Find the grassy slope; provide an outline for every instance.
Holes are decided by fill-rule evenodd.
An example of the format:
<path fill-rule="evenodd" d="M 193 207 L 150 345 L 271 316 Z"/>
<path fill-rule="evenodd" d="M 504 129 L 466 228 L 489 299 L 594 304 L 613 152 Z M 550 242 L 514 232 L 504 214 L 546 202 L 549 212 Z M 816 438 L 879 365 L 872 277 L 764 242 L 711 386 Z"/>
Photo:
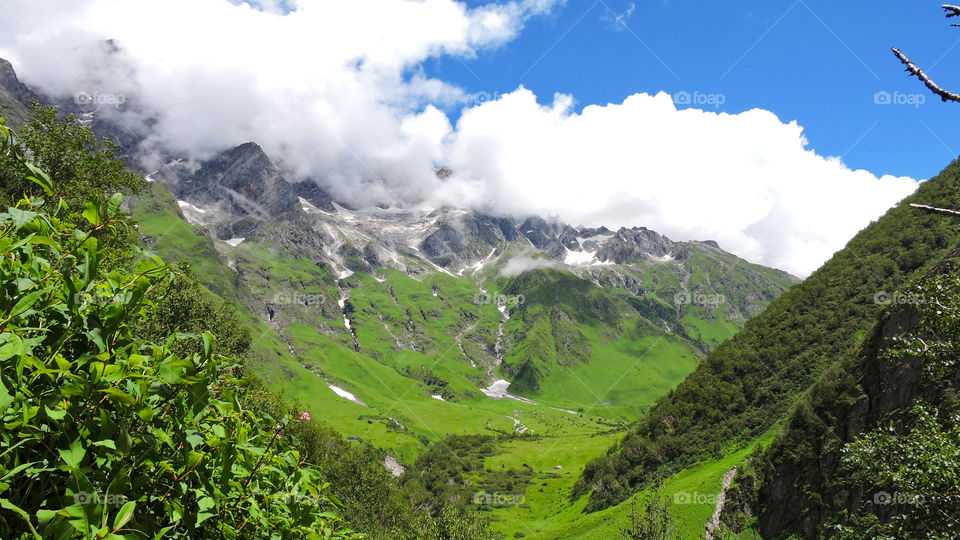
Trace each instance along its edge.
<path fill-rule="evenodd" d="M 535 480 L 525 495 L 524 504 L 517 507 L 495 508 L 489 512 L 495 528 L 510 537 L 517 533 L 539 540 L 566 540 L 570 539 L 603 540 L 619 537 L 621 528 L 627 523 L 634 502 L 643 497 L 644 491 L 617 506 L 589 514 L 582 513 L 587 503 L 586 496 L 572 502 L 566 498 L 585 462 L 584 455 L 603 450 L 602 444 L 609 439 L 583 434 L 573 434 L 568 438 L 556 442 L 517 441 L 505 446 L 506 452 L 488 459 L 488 467 L 495 469 L 502 466 L 508 469 L 521 467 L 523 463 L 529 464 L 535 472 Z M 720 492 L 723 475 L 732 468 L 741 464 L 750 454 L 752 449 L 769 445 L 773 438 L 773 430 L 751 442 L 746 449 L 731 452 L 721 459 L 708 460 L 674 475 L 663 482 L 661 493 L 673 503 L 677 494 L 689 494 L 692 501 L 702 501 L 699 504 L 671 504 L 671 513 L 683 538 L 701 538 L 706 523 L 712 515 L 715 508 L 714 496 Z M 557 464 L 564 466 L 562 470 L 554 469 Z"/>
<path fill-rule="evenodd" d="M 601 454 L 622 435 L 623 421 L 647 409 L 695 368 L 702 356 L 688 340 L 652 325 L 635 312 L 610 326 L 601 321 L 585 321 L 576 325 L 589 351 L 586 361 L 554 366 L 534 397 L 541 405 L 489 399 L 477 390 L 486 379 L 487 362 L 492 362 L 501 315 L 494 304 L 476 304 L 477 283 L 434 273 L 419 281 L 387 269 L 377 278 L 358 273 L 338 285 L 329 271 L 310 261 L 249 240 L 234 248 L 200 233 L 179 218 L 176 202 L 162 186 L 153 183 L 151 196 L 137 201 L 133 211 L 144 235 L 153 239 L 152 248 L 170 261 L 190 261 L 203 283 L 226 298 L 238 296 L 255 334 L 253 368 L 288 399 L 294 400 L 344 434 L 367 440 L 409 465 L 426 446 L 452 434 L 514 434 L 514 417 L 536 433 L 538 438 L 511 438 L 488 466 L 508 465 L 514 469 L 526 460 L 539 474 L 526 495 L 528 507 L 493 510 L 493 516 L 505 532 L 551 531 L 556 538 L 569 526 L 588 534 L 606 534 L 594 516 L 579 516 L 586 499 L 569 504 L 569 491 L 588 460 Z M 738 323 L 725 321 L 720 314 L 690 310 L 683 321 L 704 336 L 704 341 L 719 342 L 737 330 Z M 309 306 L 291 306 L 287 319 L 265 320 L 262 302 L 292 293 L 317 297 Z M 336 302 L 346 292 L 360 349 L 357 353 Z M 661 294 L 674 294 L 667 271 L 659 268 L 642 270 L 646 279 L 660 271 Z M 355 404 L 333 393 L 327 382 L 353 392 L 365 405 Z M 520 335 L 527 331 L 518 313 L 507 324 L 507 334 Z M 607 298 L 594 298 L 631 313 L 617 293 Z M 512 283 L 496 279 L 487 285 L 495 293 L 509 290 Z M 425 370 L 444 383 L 441 389 L 419 375 Z M 704 481 L 720 483 L 715 471 L 704 469 Z M 418 342 L 419 351 L 402 350 L 398 343 Z M 585 409 L 580 415 L 556 409 Z M 541 297 L 541 307 L 548 306 L 553 299 Z M 447 402 L 430 397 L 442 392 Z M 471 366 L 469 358 L 477 359 L 481 365 Z"/>

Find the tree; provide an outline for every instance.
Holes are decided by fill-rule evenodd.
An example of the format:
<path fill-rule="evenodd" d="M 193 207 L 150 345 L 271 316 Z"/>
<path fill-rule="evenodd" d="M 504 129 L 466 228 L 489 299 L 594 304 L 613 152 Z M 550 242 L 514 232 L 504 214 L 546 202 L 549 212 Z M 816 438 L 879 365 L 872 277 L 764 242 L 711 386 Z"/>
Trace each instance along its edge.
<path fill-rule="evenodd" d="M 34 101 L 31 107 L 31 117 L 13 142 L 16 152 L 50 174 L 54 197 L 63 199 L 71 210 L 81 209 L 93 194 L 100 197 L 118 192 L 127 194 L 140 192 L 146 184 L 142 176 L 128 168 L 118 157 L 116 144 L 108 139 L 100 139 L 73 114 L 60 118 L 57 108 L 53 106 L 42 106 Z M 24 179 L 16 153 L 8 153 L 0 158 L 0 202 L 12 204 L 24 196 L 36 198 L 44 194 L 40 187 Z"/>
<path fill-rule="evenodd" d="M 932 92 L 937 95 L 945 102 L 949 101 L 960 102 L 960 94 L 954 93 L 944 89 L 935 82 L 903 53 L 895 46 L 892 50 L 896 57 L 906 66 L 906 70 L 911 76 L 915 76 Z M 942 7 L 946 12 L 946 18 L 960 16 L 960 6 L 947 4 L 943 4 Z M 951 26 L 960 27 L 960 24 L 954 24 Z"/>
<path fill-rule="evenodd" d="M 635 500 L 632 505 L 627 526 L 621 528 L 621 537 L 625 540 L 677 540 L 681 538 L 677 530 L 676 524 L 670 513 L 670 502 L 661 492 L 660 486 L 656 485 L 651 491 L 644 495 L 639 503 Z"/>
<path fill-rule="evenodd" d="M 120 211 L 115 216 L 116 225 L 108 239 L 82 216 L 89 206 L 103 207 L 114 194 L 138 194 L 147 183 L 142 176 L 131 170 L 118 158 L 116 145 L 108 139 L 100 139 L 74 115 L 60 116 L 55 106 L 42 106 L 34 101 L 30 121 L 17 134 L 7 127 L 4 137 L 4 151 L 0 153 L 0 206 L 11 206 L 24 197 L 38 200 L 47 197 L 66 208 L 62 218 L 83 232 L 91 232 L 98 241 L 110 241 L 112 249 L 105 253 L 101 264 L 108 268 L 128 268 L 133 263 L 135 247 L 139 239 L 132 221 Z M 45 176 L 41 185 L 29 177 Z"/>

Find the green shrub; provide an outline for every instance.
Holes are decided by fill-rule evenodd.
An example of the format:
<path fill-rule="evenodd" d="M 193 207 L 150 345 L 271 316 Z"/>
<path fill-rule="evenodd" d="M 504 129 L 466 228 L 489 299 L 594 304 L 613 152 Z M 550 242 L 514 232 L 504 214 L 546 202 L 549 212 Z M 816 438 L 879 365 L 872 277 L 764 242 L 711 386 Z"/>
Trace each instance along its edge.
<path fill-rule="evenodd" d="M 0 214 L 0 422 L 0 538 L 188 538 L 357 537 L 344 529 L 336 512 L 338 506 L 316 468 L 305 466 L 290 424 L 310 421 L 309 416 L 278 417 L 245 408 L 235 359 L 216 354 L 213 334 L 172 334 L 157 342 L 136 337 L 132 322 L 147 318 L 151 304 L 143 299 L 177 278 L 158 258 L 141 258 L 133 273 L 101 268 L 104 255 L 125 237 L 119 217 L 120 195 L 86 205 L 82 214 L 87 230 L 76 228 L 63 204 L 51 213 L 40 199 L 23 200 Z M 177 353 L 184 340 L 201 344 L 196 352 Z M 48 183 L 50 178 L 36 170 L 38 183 Z"/>

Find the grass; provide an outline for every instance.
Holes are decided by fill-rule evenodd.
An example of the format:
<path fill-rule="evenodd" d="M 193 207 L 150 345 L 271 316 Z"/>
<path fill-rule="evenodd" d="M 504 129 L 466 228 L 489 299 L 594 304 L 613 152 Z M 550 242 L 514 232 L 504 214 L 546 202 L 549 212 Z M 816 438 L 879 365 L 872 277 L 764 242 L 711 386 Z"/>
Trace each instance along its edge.
<path fill-rule="evenodd" d="M 565 497 L 586 461 L 579 456 L 577 443 L 587 443 L 583 453 L 603 453 L 606 448 L 599 444 L 604 439 L 598 437 L 595 444 L 587 440 L 571 438 L 570 443 L 559 444 L 544 453 L 548 458 L 532 461 L 536 479 L 525 495 L 526 507 L 506 507 L 493 509 L 490 513 L 495 529 L 509 537 L 521 532 L 527 538 L 539 540 L 604 540 L 620 537 L 620 531 L 627 523 L 634 504 L 646 494 L 638 493 L 622 504 L 591 514 L 581 513 L 587 502 L 586 496 L 572 502 Z M 725 473 L 745 460 L 757 445 L 767 446 L 773 439 L 772 430 L 739 451 L 732 452 L 721 459 L 709 460 L 689 468 L 665 480 L 661 487 L 661 494 L 671 502 L 670 511 L 682 538 L 702 538 L 705 525 L 715 510 L 715 496 L 719 493 Z M 532 460 L 529 448 L 523 449 L 519 444 L 510 451 L 490 458 L 494 467 L 501 462 L 508 467 L 523 459 Z M 545 478 L 552 462 L 565 460 L 574 468 L 572 475 L 563 474 L 559 479 Z M 545 481 L 549 487 L 540 493 L 539 487 Z M 677 504 L 678 500 L 691 500 L 692 504 Z M 564 472 L 572 472 L 564 465 Z"/>

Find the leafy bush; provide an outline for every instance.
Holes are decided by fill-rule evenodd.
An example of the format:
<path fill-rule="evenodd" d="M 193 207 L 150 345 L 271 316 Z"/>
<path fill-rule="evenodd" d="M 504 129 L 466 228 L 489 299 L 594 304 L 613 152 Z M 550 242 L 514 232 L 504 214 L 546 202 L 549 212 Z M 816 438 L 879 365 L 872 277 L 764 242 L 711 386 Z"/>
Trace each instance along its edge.
<path fill-rule="evenodd" d="M 243 391 L 236 378 L 237 361 L 217 354 L 212 334 L 172 334 L 159 341 L 142 340 L 133 333 L 132 322 L 149 317 L 151 293 L 177 279 L 157 258 L 141 258 L 133 273 L 103 270 L 100 263 L 125 224 L 118 218 L 120 195 L 100 203 L 88 203 L 83 213 L 87 231 L 75 227 L 63 203 L 52 213 L 40 199 L 23 200 L 0 214 L 0 422 L 0 538 L 184 538 L 357 537 L 343 527 L 335 511 L 338 506 L 316 468 L 305 466 L 289 425 L 310 420 L 309 416 L 277 417 L 243 407 Z M 185 354 L 175 352 L 186 339 L 202 344 L 198 351 Z M 36 179 L 52 195 L 48 176 Z"/>

